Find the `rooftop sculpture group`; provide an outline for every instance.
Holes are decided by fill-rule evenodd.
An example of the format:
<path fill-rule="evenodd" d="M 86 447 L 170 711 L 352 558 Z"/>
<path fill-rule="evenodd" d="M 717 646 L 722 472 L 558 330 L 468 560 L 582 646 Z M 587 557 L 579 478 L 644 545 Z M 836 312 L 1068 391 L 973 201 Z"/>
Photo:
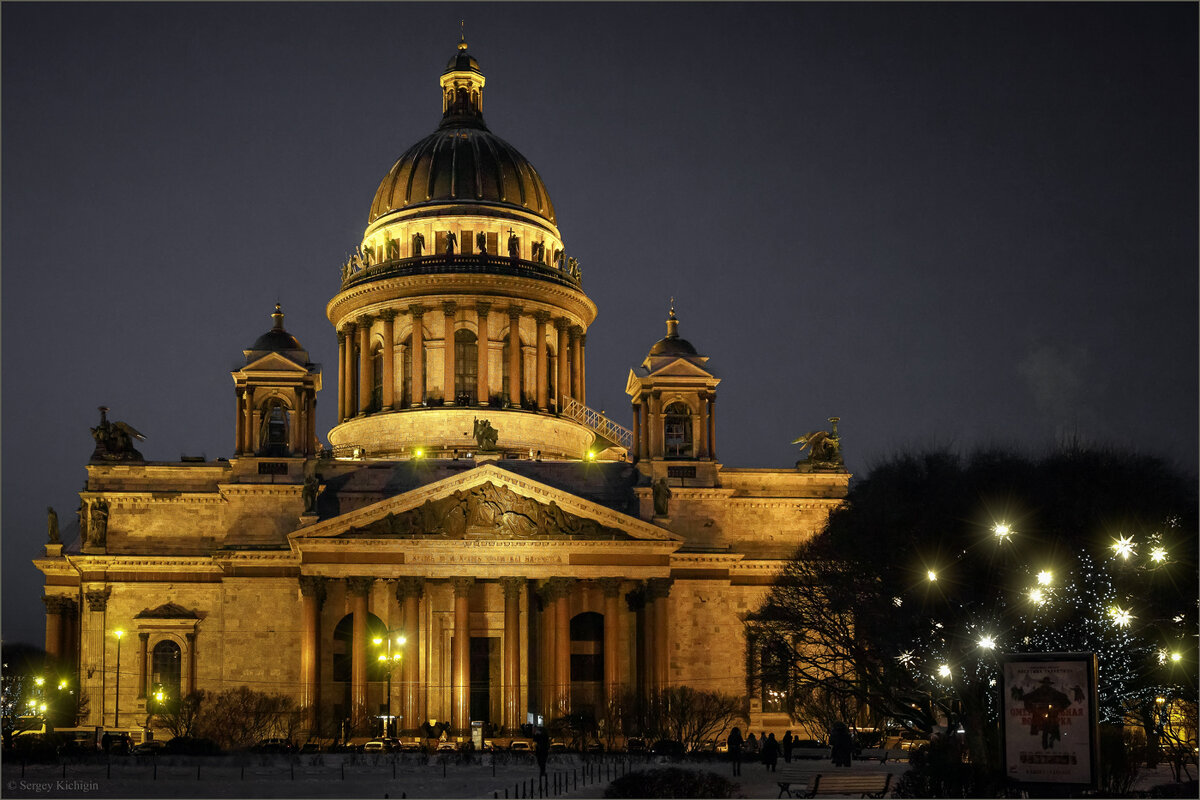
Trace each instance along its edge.
<path fill-rule="evenodd" d="M 143 455 L 133 447 L 133 439 L 144 441 L 146 437 L 127 424 L 121 421 L 110 423 L 105 416 L 109 408 L 102 406 L 98 408 L 101 414 L 99 426 L 90 429 L 96 445 L 90 459 L 92 461 L 144 461 Z"/>
<path fill-rule="evenodd" d="M 840 440 L 837 428 L 840 417 L 830 417 L 831 431 L 813 431 L 803 435 L 794 440 L 791 444 L 799 444 L 801 454 L 808 447 L 809 453 L 808 458 L 797 461 L 797 467 L 804 465 L 826 469 L 843 467 L 844 463 L 840 447 Z"/>

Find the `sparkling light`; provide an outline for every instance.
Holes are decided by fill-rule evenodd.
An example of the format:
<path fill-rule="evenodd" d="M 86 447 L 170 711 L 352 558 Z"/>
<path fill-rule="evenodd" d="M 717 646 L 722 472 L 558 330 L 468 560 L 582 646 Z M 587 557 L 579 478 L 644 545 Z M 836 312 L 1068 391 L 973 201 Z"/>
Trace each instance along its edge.
<path fill-rule="evenodd" d="M 951 676 L 951 669 L 948 665 L 942 664 L 938 669 L 938 673 L 940 677 L 947 678 Z"/>
<path fill-rule="evenodd" d="M 895 657 L 898 662 L 904 665 L 911 663 L 914 659 L 913 651 L 904 651 Z"/>
<path fill-rule="evenodd" d="M 1001 522 L 995 525 L 992 530 L 997 539 L 1002 542 L 1007 540 L 1012 536 L 1013 532 L 1010 526 L 1006 523 Z"/>
<path fill-rule="evenodd" d="M 1166 562 L 1167 557 L 1167 552 L 1165 548 L 1161 546 L 1156 546 L 1151 550 L 1150 557 L 1151 561 L 1158 563 Z"/>
<path fill-rule="evenodd" d="M 1035 588 L 1029 591 L 1029 599 L 1034 603 L 1038 605 L 1043 605 L 1046 601 L 1046 596 L 1044 591 L 1037 588 Z"/>
<path fill-rule="evenodd" d="M 1171 661 L 1176 663 L 1180 662 L 1182 658 L 1182 654 L 1176 651 L 1171 653 L 1170 656 Z"/>
<path fill-rule="evenodd" d="M 1128 611 L 1118 606 L 1114 606 L 1110 611 L 1110 616 L 1112 617 L 1115 624 L 1121 627 L 1125 627 L 1129 626 L 1133 618 L 1132 614 Z"/>
<path fill-rule="evenodd" d="M 1111 547 L 1115 554 L 1123 559 L 1127 559 L 1136 553 L 1132 537 L 1121 536 Z"/>
<path fill-rule="evenodd" d="M 1052 573 L 1048 570 L 1042 570 L 1037 575 L 1037 581 L 1039 585 L 1046 586 L 1050 585 L 1052 580 Z"/>
<path fill-rule="evenodd" d="M 927 579 L 931 582 L 935 582 L 938 578 L 937 573 L 933 570 L 927 570 Z"/>
<path fill-rule="evenodd" d="M 892 598 L 892 602 L 895 607 L 901 607 L 903 603 L 902 597 L 896 596 Z"/>
<path fill-rule="evenodd" d="M 984 649 L 990 650 L 995 647 L 995 639 L 989 635 L 984 635 L 979 642 L 979 646 Z"/>

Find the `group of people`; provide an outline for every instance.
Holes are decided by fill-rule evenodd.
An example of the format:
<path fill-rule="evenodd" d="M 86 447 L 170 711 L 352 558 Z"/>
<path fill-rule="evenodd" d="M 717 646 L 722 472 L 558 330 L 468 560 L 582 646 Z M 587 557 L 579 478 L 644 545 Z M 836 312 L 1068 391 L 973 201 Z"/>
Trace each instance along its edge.
<path fill-rule="evenodd" d="M 739 727 L 734 727 L 728 737 L 727 745 L 733 767 L 733 775 L 741 775 L 742 754 L 758 755 L 768 771 L 775 771 L 781 754 L 786 764 L 791 762 L 794 749 L 798 746 L 799 738 L 793 736 L 790 730 L 786 731 L 781 741 L 776 739 L 775 733 L 764 733 L 760 740 L 752 731 L 744 739 Z M 853 739 L 847 727 L 839 722 L 834 725 L 830 732 L 829 741 L 833 766 L 851 766 L 853 746 Z"/>

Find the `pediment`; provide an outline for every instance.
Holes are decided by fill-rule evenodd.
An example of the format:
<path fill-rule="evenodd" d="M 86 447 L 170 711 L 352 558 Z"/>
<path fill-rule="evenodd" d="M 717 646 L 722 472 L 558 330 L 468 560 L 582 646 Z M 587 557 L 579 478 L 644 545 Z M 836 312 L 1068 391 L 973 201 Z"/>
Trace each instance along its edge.
<path fill-rule="evenodd" d="M 714 379 L 713 375 L 693 362 L 683 358 L 678 358 L 662 366 L 655 369 L 649 373 L 648 377 L 658 378 L 665 377 L 676 377 Z"/>
<path fill-rule="evenodd" d="M 173 602 L 168 602 L 152 609 L 147 608 L 135 615 L 135 619 L 187 619 L 194 620 L 199 618 L 197 613 Z"/>
<path fill-rule="evenodd" d="M 529 541 L 544 540 L 643 541 L 673 542 L 682 540 L 665 529 L 487 463 L 468 471 L 296 531 L 291 536 L 294 540 L 335 539 L 412 539 L 429 540 L 502 539 Z"/>
<path fill-rule="evenodd" d="M 238 373 L 251 372 L 290 372 L 304 374 L 308 374 L 308 367 L 293 360 L 277 352 L 269 352 L 258 359 L 237 370 Z"/>

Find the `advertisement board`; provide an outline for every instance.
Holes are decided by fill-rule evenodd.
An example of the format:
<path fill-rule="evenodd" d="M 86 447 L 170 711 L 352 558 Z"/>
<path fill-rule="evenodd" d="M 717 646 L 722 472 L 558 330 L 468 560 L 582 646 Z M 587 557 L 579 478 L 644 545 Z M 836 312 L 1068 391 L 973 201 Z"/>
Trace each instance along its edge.
<path fill-rule="evenodd" d="M 1097 663 L 1094 653 L 1045 653 L 1001 656 L 1001 713 L 1007 777 L 1028 784 L 1068 784 L 1095 787 L 1098 775 L 1098 721 L 1096 695 Z"/>

